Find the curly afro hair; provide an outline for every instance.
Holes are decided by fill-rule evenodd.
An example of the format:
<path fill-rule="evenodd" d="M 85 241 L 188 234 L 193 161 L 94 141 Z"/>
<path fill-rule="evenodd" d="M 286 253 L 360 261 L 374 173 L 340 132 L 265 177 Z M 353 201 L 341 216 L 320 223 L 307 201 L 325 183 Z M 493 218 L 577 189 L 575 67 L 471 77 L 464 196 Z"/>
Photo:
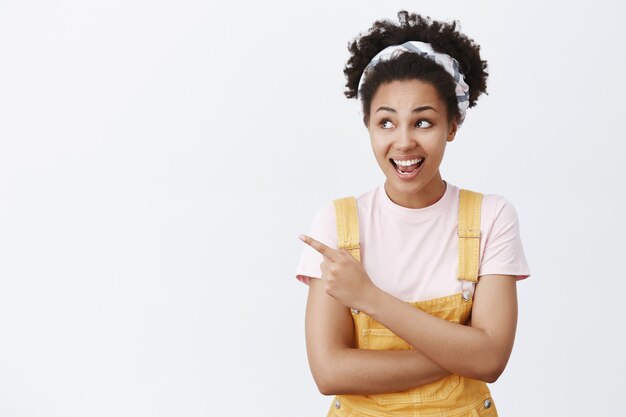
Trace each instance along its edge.
<path fill-rule="evenodd" d="M 380 85 L 394 81 L 416 79 L 432 84 L 437 90 L 448 107 L 448 121 L 459 120 L 460 116 L 453 77 L 440 66 L 430 59 L 411 53 L 400 54 L 397 58 L 381 62 L 368 69 L 367 77 L 358 92 L 359 81 L 366 67 L 376 54 L 390 45 L 398 45 L 408 41 L 420 41 L 430 43 L 436 52 L 445 53 L 457 60 L 465 81 L 469 87 L 469 107 L 474 107 L 479 96 L 486 92 L 487 64 L 480 56 L 480 46 L 465 35 L 457 31 L 457 22 L 445 23 L 402 10 L 398 14 L 399 24 L 388 20 L 379 20 L 374 23 L 367 33 L 359 36 L 349 43 L 348 48 L 351 55 L 344 69 L 344 73 L 347 79 L 345 95 L 349 98 L 361 98 L 365 125 L 368 125 L 371 102 Z"/>

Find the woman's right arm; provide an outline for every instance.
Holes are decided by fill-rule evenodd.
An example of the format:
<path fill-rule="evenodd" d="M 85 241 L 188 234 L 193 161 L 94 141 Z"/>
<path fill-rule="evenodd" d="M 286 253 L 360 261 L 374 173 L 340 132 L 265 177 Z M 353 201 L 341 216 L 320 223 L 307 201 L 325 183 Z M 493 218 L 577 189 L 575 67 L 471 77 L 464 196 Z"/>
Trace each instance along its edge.
<path fill-rule="evenodd" d="M 321 279 L 310 278 L 305 323 L 307 355 L 313 377 L 320 392 L 325 395 L 349 394 L 364 395 L 403 391 L 423 385 L 451 374 L 415 349 L 389 351 L 358 349 L 354 338 L 354 326 L 350 310 L 326 293 Z"/>

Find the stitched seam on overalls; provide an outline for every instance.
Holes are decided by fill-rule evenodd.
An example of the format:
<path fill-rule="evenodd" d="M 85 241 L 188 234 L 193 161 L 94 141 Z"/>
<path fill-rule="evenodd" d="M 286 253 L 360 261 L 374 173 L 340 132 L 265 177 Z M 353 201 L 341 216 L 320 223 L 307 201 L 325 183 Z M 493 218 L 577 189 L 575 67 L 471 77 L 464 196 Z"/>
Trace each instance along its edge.
<path fill-rule="evenodd" d="M 465 414 L 474 410 L 478 413 L 485 410 L 484 405 L 484 401 L 489 398 L 491 402 L 491 407 L 495 407 L 491 391 L 478 397 L 477 399 L 470 403 L 455 409 L 430 413 L 423 413 L 416 409 L 410 414 L 390 414 L 392 413 L 380 414 L 380 413 L 362 409 L 351 401 L 340 395 L 333 397 L 332 407 L 335 407 L 335 402 L 338 398 L 340 405 L 343 409 L 343 413 L 347 414 L 347 417 L 413 417 L 417 416 L 422 417 L 439 417 L 441 416 L 454 417 Z M 494 414 L 497 415 L 497 409 L 494 408 Z"/>
<path fill-rule="evenodd" d="M 458 279 L 464 281 L 477 282 L 478 278 L 478 272 L 480 261 L 480 218 L 483 194 L 467 190 L 461 189 L 459 194 L 458 217 L 457 233 L 458 237 L 458 264 L 457 275 Z"/>

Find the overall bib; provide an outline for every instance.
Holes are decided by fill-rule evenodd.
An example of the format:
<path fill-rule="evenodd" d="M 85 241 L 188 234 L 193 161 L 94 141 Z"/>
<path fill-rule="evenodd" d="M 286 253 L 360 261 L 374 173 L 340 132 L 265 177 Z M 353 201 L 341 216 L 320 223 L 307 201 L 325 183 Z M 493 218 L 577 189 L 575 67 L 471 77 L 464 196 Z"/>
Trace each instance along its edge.
<path fill-rule="evenodd" d="M 477 417 L 484 416 L 497 417 L 497 411 L 489 390 L 485 382 L 453 374 L 438 380 L 406 391 L 366 395 L 335 395 L 326 417 L 379 417 L 383 416 L 406 417 L 431 417 L 438 416 Z M 458 270 L 457 278 L 461 281 L 463 289 L 460 293 L 422 301 L 408 302 L 413 306 L 437 317 L 464 325 L 469 321 L 472 309 L 473 291 L 466 290 L 466 284 L 472 287 L 477 282 L 480 257 L 480 213 L 483 194 L 461 189 L 459 202 L 458 239 L 459 247 Z M 351 309 L 358 349 L 389 350 L 413 349 L 412 346 L 363 312 Z M 346 249 L 360 262 L 358 221 L 356 200 L 354 196 L 333 200 L 337 216 L 338 247 Z"/>

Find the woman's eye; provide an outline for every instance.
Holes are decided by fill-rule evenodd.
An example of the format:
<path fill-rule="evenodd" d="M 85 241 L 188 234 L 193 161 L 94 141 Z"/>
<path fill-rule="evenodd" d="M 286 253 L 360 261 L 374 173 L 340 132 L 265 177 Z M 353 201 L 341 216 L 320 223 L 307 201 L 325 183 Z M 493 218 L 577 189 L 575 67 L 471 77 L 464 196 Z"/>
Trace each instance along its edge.
<path fill-rule="evenodd" d="M 383 129 L 387 129 L 393 127 L 393 124 L 388 120 L 383 120 L 380 124 L 380 125 Z"/>
<path fill-rule="evenodd" d="M 417 127 L 422 128 L 426 128 L 431 126 L 433 125 L 429 122 L 425 120 L 419 120 L 416 124 Z"/>

